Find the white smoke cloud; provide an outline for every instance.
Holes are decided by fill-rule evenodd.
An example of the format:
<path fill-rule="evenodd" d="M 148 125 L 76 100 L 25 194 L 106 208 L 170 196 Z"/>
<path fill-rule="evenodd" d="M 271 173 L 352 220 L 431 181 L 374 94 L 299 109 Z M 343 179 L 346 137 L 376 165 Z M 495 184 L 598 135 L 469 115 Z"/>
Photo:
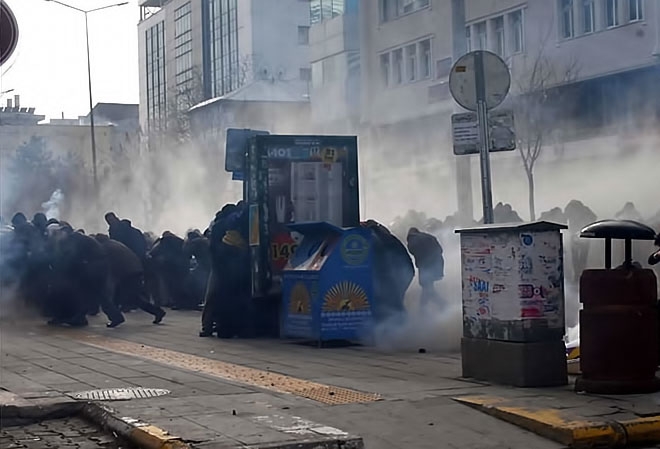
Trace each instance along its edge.
<path fill-rule="evenodd" d="M 52 194 L 49 200 L 43 203 L 42 204 L 43 211 L 48 219 L 52 219 L 51 218 L 59 220 L 60 218 L 60 210 L 65 198 L 63 193 L 60 189 L 56 189 Z"/>

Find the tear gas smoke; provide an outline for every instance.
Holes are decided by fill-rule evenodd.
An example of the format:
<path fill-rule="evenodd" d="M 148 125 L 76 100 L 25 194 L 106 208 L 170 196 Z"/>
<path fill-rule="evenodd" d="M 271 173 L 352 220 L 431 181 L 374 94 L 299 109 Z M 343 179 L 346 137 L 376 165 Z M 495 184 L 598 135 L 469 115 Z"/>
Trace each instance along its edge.
<path fill-rule="evenodd" d="M 42 204 L 43 211 L 48 219 L 52 219 L 51 218 L 59 220 L 60 218 L 60 209 L 65 198 L 64 195 L 60 189 L 56 189 L 52 194 L 49 200 Z"/>
<path fill-rule="evenodd" d="M 415 351 L 421 348 L 437 351 L 448 352 L 458 351 L 460 347 L 460 340 L 462 333 L 462 316 L 460 262 L 460 246 L 458 236 L 451 230 L 442 230 L 435 235 L 443 247 L 445 262 L 445 275 L 444 279 L 436 283 L 436 290 L 441 303 L 423 305 L 420 300 L 421 292 L 417 276 L 413 280 L 406 294 L 406 312 L 401 316 L 394 316 L 376 326 L 374 334 L 374 341 L 377 347 L 386 350 L 408 350 Z"/>

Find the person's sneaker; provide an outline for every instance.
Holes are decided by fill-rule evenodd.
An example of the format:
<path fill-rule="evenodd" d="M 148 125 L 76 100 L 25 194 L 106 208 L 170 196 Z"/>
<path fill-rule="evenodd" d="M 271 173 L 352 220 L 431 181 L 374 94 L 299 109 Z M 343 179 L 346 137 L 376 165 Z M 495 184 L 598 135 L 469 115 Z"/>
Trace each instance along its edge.
<path fill-rule="evenodd" d="M 124 322 L 125 320 L 123 317 L 122 318 L 118 320 L 112 321 L 106 324 L 106 327 L 110 328 L 114 328 L 118 326 Z"/>
<path fill-rule="evenodd" d="M 154 321 L 153 319 L 153 324 L 157 324 L 161 323 L 166 313 L 163 309 L 159 310 L 155 316 Z"/>
<path fill-rule="evenodd" d="M 205 330 L 203 330 L 199 332 L 199 337 L 205 338 L 206 337 L 210 337 L 213 335 L 213 331 Z"/>

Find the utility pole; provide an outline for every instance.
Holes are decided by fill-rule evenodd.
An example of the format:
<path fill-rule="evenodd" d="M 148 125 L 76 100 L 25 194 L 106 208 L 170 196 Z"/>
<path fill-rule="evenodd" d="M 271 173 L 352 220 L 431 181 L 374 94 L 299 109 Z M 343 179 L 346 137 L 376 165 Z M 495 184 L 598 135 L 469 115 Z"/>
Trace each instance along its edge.
<path fill-rule="evenodd" d="M 455 169 L 458 209 L 459 218 L 461 225 L 469 224 L 474 220 L 473 209 L 472 175 L 471 168 L 471 157 L 465 156 L 455 158 Z M 465 0 L 452 0 L 452 60 L 455 62 L 468 51 L 466 28 Z M 454 104 L 454 112 L 462 112 L 459 106 Z"/>
<path fill-rule="evenodd" d="M 89 38 L 88 15 L 89 13 L 114 7 L 123 6 L 128 4 L 127 1 L 100 7 L 88 10 L 85 10 L 69 5 L 58 0 L 44 0 L 47 1 L 52 2 L 84 14 L 85 22 L 86 45 L 87 61 L 88 83 L 89 102 L 90 114 L 89 112 L 90 119 L 91 147 L 92 157 L 93 177 L 95 194 L 98 196 L 99 192 L 99 186 L 97 172 L 97 152 L 95 134 L 95 128 L 92 91 L 91 68 L 91 64 Z"/>

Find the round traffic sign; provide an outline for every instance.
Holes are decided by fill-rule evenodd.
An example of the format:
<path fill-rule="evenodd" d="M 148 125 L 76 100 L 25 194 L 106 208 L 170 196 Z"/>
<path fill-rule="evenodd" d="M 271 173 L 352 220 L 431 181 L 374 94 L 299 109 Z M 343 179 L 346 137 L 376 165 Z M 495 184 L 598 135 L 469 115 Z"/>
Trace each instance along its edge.
<path fill-rule="evenodd" d="M 11 56 L 16 48 L 18 41 L 18 25 L 15 16 L 5 1 L 0 1 L 0 65 L 4 64 Z"/>
<path fill-rule="evenodd" d="M 451 69 L 449 80 L 449 87 L 452 95 L 456 102 L 464 108 L 473 111 L 477 111 L 477 83 L 479 75 L 476 70 L 476 60 L 479 55 L 483 62 L 483 69 L 482 73 L 485 93 L 485 100 L 487 109 L 491 109 L 502 103 L 509 91 L 511 81 L 509 69 L 506 64 L 497 54 L 488 51 L 478 50 L 469 53 L 458 59 Z"/>

